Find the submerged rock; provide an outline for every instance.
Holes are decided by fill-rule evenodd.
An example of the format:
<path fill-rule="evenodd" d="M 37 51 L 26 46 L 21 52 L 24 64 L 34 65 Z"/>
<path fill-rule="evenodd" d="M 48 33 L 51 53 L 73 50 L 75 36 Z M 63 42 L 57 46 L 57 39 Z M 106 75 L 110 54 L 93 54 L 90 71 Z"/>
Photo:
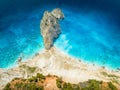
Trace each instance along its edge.
<path fill-rule="evenodd" d="M 57 8 L 55 9 L 51 12 L 47 11 L 45 11 L 42 19 L 40 24 L 41 34 L 44 40 L 45 49 L 49 50 L 53 45 L 55 39 L 58 38 L 59 34 L 61 33 L 61 29 L 59 24 L 59 20 L 64 18 L 64 15 L 62 11 L 60 10 L 62 9 Z"/>

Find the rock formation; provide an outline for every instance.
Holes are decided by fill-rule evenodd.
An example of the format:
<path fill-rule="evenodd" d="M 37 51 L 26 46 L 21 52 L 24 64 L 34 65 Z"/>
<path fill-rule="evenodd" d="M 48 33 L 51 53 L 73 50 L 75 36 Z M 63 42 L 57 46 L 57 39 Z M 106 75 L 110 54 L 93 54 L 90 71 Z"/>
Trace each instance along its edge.
<path fill-rule="evenodd" d="M 64 17 L 64 15 L 62 11 L 60 10 L 62 9 L 57 8 L 55 9 L 51 12 L 47 11 L 45 11 L 42 19 L 40 25 L 41 34 L 43 38 L 45 47 L 45 49 L 49 50 L 53 45 L 55 39 L 58 38 L 59 34 L 61 33 L 61 29 L 59 24 L 59 20 L 63 19 Z"/>

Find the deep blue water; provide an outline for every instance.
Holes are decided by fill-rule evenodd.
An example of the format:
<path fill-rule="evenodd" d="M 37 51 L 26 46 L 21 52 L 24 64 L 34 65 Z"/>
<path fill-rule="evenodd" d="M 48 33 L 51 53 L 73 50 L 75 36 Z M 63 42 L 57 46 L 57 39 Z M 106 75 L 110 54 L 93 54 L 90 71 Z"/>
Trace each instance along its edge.
<path fill-rule="evenodd" d="M 65 19 L 64 20 L 60 22 L 62 30 L 62 33 L 55 43 L 55 46 L 60 48 L 60 49 L 74 57 L 75 57 L 86 62 L 91 62 L 98 65 L 103 66 L 103 65 L 113 69 L 118 68 L 120 68 L 120 14 L 120 2 L 116 0 L 114 1 L 92 0 L 91 2 L 88 0 L 83 1 L 79 0 L 64 1 L 60 0 L 57 1 L 51 0 L 51 2 L 47 0 L 32 0 L 28 1 L 24 0 L 19 1 L 15 0 L 12 2 L 9 0 L 5 0 L 7 1 L 0 1 L 1 3 L 0 8 L 0 68 L 7 68 L 12 66 L 15 65 L 17 58 L 23 54 L 23 58 L 25 59 L 30 58 L 36 54 L 38 52 L 44 48 L 43 42 L 40 33 L 39 24 L 40 26 L 40 21 L 45 10 L 49 10 L 50 12 L 53 8 L 58 7 L 60 7 L 63 11 L 65 15 Z"/>

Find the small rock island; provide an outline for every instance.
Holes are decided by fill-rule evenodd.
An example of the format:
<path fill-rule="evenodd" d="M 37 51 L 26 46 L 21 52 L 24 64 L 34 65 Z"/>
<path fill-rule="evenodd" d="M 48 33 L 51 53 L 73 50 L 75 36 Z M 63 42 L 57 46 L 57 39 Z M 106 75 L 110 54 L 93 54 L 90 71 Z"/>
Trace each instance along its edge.
<path fill-rule="evenodd" d="M 47 11 L 45 11 L 42 19 L 40 24 L 41 34 L 44 40 L 44 43 L 45 49 L 49 50 L 53 45 L 55 39 L 58 38 L 59 34 L 61 33 L 61 29 L 59 24 L 59 20 L 64 19 L 64 15 L 61 9 L 57 8 L 55 9 L 51 12 Z"/>

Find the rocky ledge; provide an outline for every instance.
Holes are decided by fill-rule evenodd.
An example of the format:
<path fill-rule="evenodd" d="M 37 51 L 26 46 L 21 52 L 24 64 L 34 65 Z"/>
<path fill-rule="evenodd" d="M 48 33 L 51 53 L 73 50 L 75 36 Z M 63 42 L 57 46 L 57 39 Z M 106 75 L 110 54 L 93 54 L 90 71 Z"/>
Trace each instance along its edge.
<path fill-rule="evenodd" d="M 40 29 L 42 37 L 43 37 L 45 49 L 49 50 L 53 45 L 55 39 L 58 38 L 59 34 L 61 33 L 61 29 L 59 24 L 59 20 L 63 19 L 64 17 L 64 15 L 62 11 L 60 10 L 62 9 L 57 8 L 55 9 L 51 12 L 47 11 L 45 11 L 42 19 L 40 25 Z"/>

